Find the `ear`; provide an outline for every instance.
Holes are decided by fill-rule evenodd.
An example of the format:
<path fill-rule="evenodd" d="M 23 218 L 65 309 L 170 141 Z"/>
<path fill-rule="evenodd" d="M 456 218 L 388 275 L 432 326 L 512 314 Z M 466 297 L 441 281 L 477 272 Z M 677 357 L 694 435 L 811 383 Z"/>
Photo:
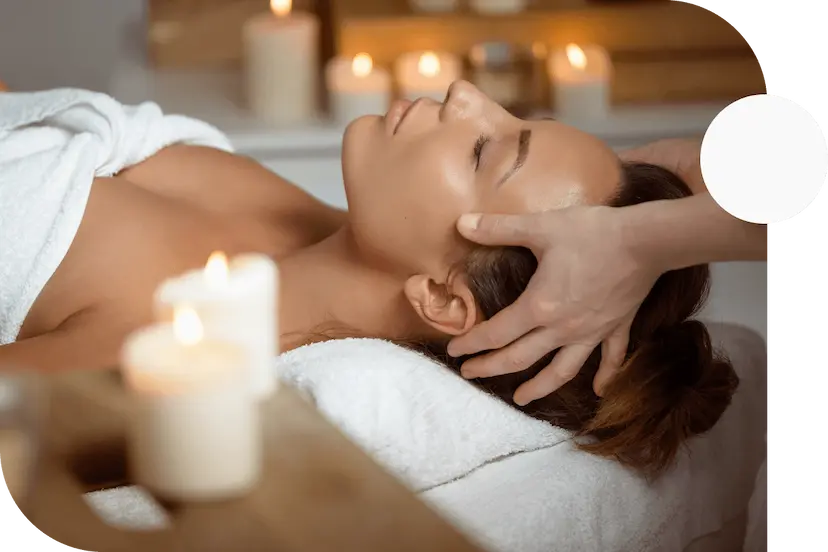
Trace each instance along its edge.
<path fill-rule="evenodd" d="M 421 319 L 428 325 L 442 333 L 454 336 L 466 333 L 476 324 L 478 318 L 477 309 L 473 296 L 463 277 L 456 277 L 449 283 L 439 283 L 429 276 L 420 274 L 411 277 L 405 282 L 404 292 L 408 300 Z"/>

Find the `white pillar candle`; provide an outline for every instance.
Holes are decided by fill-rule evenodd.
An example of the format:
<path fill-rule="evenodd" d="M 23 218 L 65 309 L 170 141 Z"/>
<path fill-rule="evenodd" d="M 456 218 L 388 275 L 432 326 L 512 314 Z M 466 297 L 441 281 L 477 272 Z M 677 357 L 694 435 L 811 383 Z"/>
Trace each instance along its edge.
<path fill-rule="evenodd" d="M 243 34 L 246 68 L 246 83 L 248 103 L 254 114 L 271 123 L 285 125 L 301 123 L 315 117 L 317 97 L 318 43 L 319 24 L 314 15 L 300 12 L 291 13 L 292 0 L 271 0 L 272 14 L 262 14 L 251 19 L 244 25 Z"/>
<path fill-rule="evenodd" d="M 415 11 L 432 12 L 447 12 L 455 10 L 458 4 L 458 0 L 409 0 L 409 2 Z"/>
<path fill-rule="evenodd" d="M 449 87 L 455 81 L 461 78 L 462 68 L 458 57 L 448 53 L 428 52 L 413 52 L 405 54 L 398 59 L 395 65 L 396 78 L 402 95 L 405 99 L 415 100 L 421 97 L 428 97 L 440 102 L 444 101 Z"/>
<path fill-rule="evenodd" d="M 497 14 L 517 13 L 526 9 L 527 5 L 527 0 L 470 0 L 470 7 L 475 11 L 480 13 Z"/>
<path fill-rule="evenodd" d="M 334 119 L 341 123 L 347 123 L 359 117 L 366 115 L 380 115 L 386 113 L 390 104 L 391 82 L 390 74 L 382 68 L 374 67 L 372 58 L 367 54 L 359 54 L 353 58 L 338 57 L 331 60 L 326 70 L 326 79 L 331 105 L 331 109 Z"/>
<path fill-rule="evenodd" d="M 246 360 L 243 348 L 231 343 L 204 339 L 197 314 L 191 309 L 178 309 L 173 324 L 161 324 L 142 329 L 127 338 L 122 353 L 122 367 L 126 388 L 133 398 L 128 427 L 129 466 L 135 481 L 167 499 L 182 501 L 220 500 L 242 496 L 252 489 L 260 477 L 262 460 L 262 435 L 257 403 L 251 399 L 244 369 Z"/>
<path fill-rule="evenodd" d="M 548 58 L 548 69 L 552 85 L 555 109 L 561 117 L 579 119 L 598 118 L 606 115 L 609 110 L 610 96 L 610 84 L 612 71 L 611 62 L 606 51 L 599 46 L 591 45 L 582 47 L 570 43 L 565 48 L 555 50 Z"/>
<path fill-rule="evenodd" d="M 196 310 L 204 326 L 205 335 L 209 338 L 232 341 L 243 347 L 249 359 L 248 368 L 249 389 L 255 399 L 264 399 L 271 395 L 277 385 L 273 365 L 275 356 L 278 352 L 278 271 L 275 262 L 265 255 L 249 254 L 237 256 L 229 264 L 223 253 L 217 252 L 210 257 L 205 269 L 192 271 L 162 283 L 155 294 L 155 306 L 157 317 L 162 321 L 169 321 L 176 306 L 187 305 Z"/>

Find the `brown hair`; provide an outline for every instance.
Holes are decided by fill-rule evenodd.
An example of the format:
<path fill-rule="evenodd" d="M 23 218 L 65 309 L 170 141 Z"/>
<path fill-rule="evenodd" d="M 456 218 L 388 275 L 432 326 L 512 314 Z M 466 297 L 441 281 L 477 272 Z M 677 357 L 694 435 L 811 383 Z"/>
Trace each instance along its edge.
<path fill-rule="evenodd" d="M 702 323 L 690 319 L 706 300 L 709 284 L 709 269 L 706 264 L 668 272 L 660 277 L 638 311 L 631 329 L 628 351 L 620 373 L 607 385 L 602 399 L 593 392 L 593 381 L 601 361 L 601 348 L 597 347 L 576 377 L 553 394 L 518 408 L 527 414 L 576 433 L 578 446 L 588 452 L 612 458 L 652 476 L 658 475 L 671 465 L 686 439 L 710 430 L 726 409 L 738 384 L 738 379 L 729 361 L 714 352 L 707 329 Z M 498 248 L 480 247 L 469 253 L 462 266 L 477 304 L 486 318 L 490 318 L 515 301 L 524 290 L 537 267 L 537 260 L 528 249 L 513 247 Z M 639 163 L 622 164 L 623 178 L 616 197 L 609 202 L 610 206 L 621 207 L 649 201 L 684 198 L 692 194 L 686 184 L 672 172 L 657 166 Z M 475 385 L 513 405 L 513 395 L 517 388 L 549 364 L 557 351 L 553 351 L 527 370 L 519 373 L 473 380 Z M 446 354 L 446 341 L 415 345 L 457 372 L 468 357 L 454 359 Z"/>

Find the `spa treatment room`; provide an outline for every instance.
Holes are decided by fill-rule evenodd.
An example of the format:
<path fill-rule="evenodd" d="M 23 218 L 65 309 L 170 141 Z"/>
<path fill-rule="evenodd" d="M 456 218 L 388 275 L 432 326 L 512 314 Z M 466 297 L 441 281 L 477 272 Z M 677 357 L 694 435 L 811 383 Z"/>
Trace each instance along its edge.
<path fill-rule="evenodd" d="M 735 100 L 766 92 L 762 68 L 742 35 L 719 16 L 689 3 L 665 0 L 28 0 L 0 5 L 0 459 L 14 510 L 0 520 L 82 550 L 108 551 L 751 552 L 766 551 L 767 319 L 766 226 L 732 217 L 712 199 L 701 173 L 702 136 L 720 112 Z"/>

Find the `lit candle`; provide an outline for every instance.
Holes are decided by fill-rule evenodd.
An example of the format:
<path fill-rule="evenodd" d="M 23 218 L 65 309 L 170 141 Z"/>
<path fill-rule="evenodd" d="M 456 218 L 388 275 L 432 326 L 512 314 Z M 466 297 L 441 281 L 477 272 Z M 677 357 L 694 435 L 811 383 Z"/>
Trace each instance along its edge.
<path fill-rule="evenodd" d="M 458 0 L 409 0 L 414 10 L 428 12 L 447 12 L 455 10 L 458 4 Z"/>
<path fill-rule="evenodd" d="M 198 316 L 193 309 L 177 308 L 173 324 L 161 324 L 142 329 L 129 336 L 122 351 L 122 368 L 126 387 L 133 399 L 128 428 L 129 466 L 135 481 L 167 499 L 185 501 L 228 499 L 244 495 L 256 484 L 261 474 L 262 439 L 258 405 L 251 399 L 245 371 L 246 355 L 238 345 L 205 338 Z"/>
<path fill-rule="evenodd" d="M 272 14 L 264 14 L 254 17 L 245 24 L 243 31 L 245 52 L 247 95 L 249 106 L 255 115 L 271 123 L 285 125 L 300 123 L 314 117 L 316 111 L 317 91 L 318 40 L 319 26 L 317 19 L 311 14 L 291 11 L 292 0 L 270 0 Z"/>
<path fill-rule="evenodd" d="M 361 116 L 383 114 L 388 110 L 391 88 L 391 78 L 389 73 L 381 68 L 375 67 L 370 55 L 362 53 L 352 58 L 339 57 L 332 59 L 326 70 L 326 77 L 328 89 L 330 93 L 331 110 L 334 117 L 338 122 L 347 123 Z"/>
<path fill-rule="evenodd" d="M 198 314 L 203 324 L 206 337 L 231 341 L 243 347 L 249 360 L 247 367 L 250 393 L 257 399 L 264 399 L 271 395 L 277 385 L 272 361 L 278 352 L 278 272 L 276 264 L 266 255 L 248 254 L 237 256 L 229 264 L 224 253 L 218 252 L 212 255 L 203 270 L 196 270 L 163 282 L 155 293 L 155 307 L 158 320 L 169 321 L 176 306 L 184 304 L 192 307 Z"/>
<path fill-rule="evenodd" d="M 516 13 L 525 10 L 527 5 L 527 0 L 470 0 L 470 7 L 475 11 L 482 13 L 497 14 Z"/>
<path fill-rule="evenodd" d="M 441 102 L 445 100 L 448 89 L 453 82 L 461 78 L 462 72 L 460 60 L 456 56 L 446 53 L 426 51 L 427 52 L 414 52 L 403 55 L 397 61 L 395 67 L 397 81 L 403 97 L 410 100 L 415 100 L 421 97 L 427 97 Z"/>
<path fill-rule="evenodd" d="M 557 112 L 561 117 L 580 119 L 602 117 L 609 111 L 610 92 L 610 83 L 612 71 L 611 62 L 607 53 L 602 47 L 591 45 L 582 47 L 570 43 L 565 48 L 554 51 L 548 59 L 548 68 L 552 84 L 553 101 Z"/>

